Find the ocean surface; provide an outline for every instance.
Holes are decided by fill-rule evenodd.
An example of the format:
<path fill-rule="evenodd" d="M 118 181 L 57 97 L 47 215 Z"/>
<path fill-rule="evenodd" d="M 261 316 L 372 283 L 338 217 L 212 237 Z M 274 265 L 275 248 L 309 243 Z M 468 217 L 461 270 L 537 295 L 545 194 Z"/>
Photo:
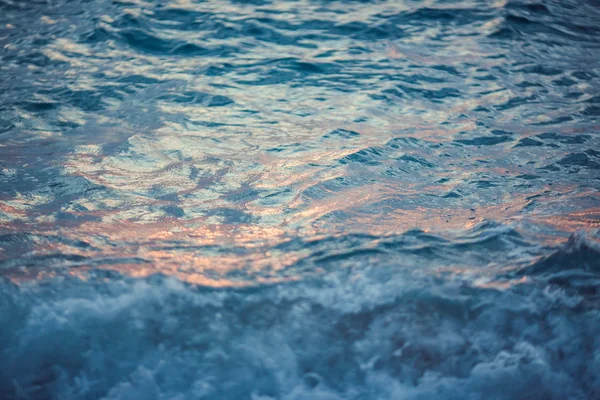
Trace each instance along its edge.
<path fill-rule="evenodd" d="M 269 400 L 557 400 L 600 400 L 600 4 L 599 0 L 379 1 L 0 0 L 0 400 L 150 399 Z"/>

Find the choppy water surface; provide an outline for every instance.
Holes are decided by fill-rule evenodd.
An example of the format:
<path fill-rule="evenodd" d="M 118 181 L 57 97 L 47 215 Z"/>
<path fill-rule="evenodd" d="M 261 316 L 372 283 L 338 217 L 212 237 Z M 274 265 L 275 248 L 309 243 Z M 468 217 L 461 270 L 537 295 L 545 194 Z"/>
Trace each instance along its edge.
<path fill-rule="evenodd" d="M 600 398 L 600 197 L 600 4 L 596 1 L 252 1 L 48 1 L 0 0 L 0 397 L 4 399 L 587 399 Z"/>

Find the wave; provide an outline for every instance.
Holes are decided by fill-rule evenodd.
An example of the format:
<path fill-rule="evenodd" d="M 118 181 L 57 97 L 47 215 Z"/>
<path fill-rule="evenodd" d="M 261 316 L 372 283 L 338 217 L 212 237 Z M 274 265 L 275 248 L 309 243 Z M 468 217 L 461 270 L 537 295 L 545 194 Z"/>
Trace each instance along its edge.
<path fill-rule="evenodd" d="M 501 289 L 468 283 L 448 275 L 434 276 L 421 274 L 418 269 L 400 269 L 384 265 L 358 267 L 296 282 L 243 289 L 209 289 L 181 283 L 161 275 L 143 279 L 126 278 L 114 273 L 95 272 L 85 281 L 66 277 L 49 284 L 37 283 L 15 286 L 4 280 L 0 286 L 0 344 L 3 372 L 0 376 L 1 398 L 55 399 L 64 397 L 117 399 L 142 398 L 333 399 L 366 399 L 484 398 L 577 399 L 595 398 L 599 393 L 600 347 L 597 338 L 598 315 L 594 308 L 580 308 L 581 295 L 570 294 L 559 287 L 542 287 L 526 280 Z M 561 261 L 551 255 L 547 260 Z"/>
<path fill-rule="evenodd" d="M 49 399 L 69 397 L 97 399 L 197 397 L 211 399 L 365 399 L 487 398 L 590 399 L 600 394 L 600 344 L 597 339 L 598 313 L 598 246 L 594 239 L 578 233 L 557 249 L 531 244 L 515 228 L 489 221 L 449 237 L 413 230 L 400 235 L 381 236 L 356 234 L 310 240 L 299 239 L 283 242 L 270 250 L 286 254 L 311 252 L 281 275 L 296 275 L 292 281 L 237 288 L 217 288 L 188 284 L 160 274 L 138 279 L 97 267 L 86 272 L 83 280 L 64 274 L 40 280 L 13 283 L 4 277 L 0 282 L 0 356 L 2 367 L 0 397 L 8 399 Z M 55 241 L 59 238 L 27 236 L 26 240 Z M 19 235 L 4 235 L 3 242 L 20 241 Z M 88 248 L 86 242 L 69 244 Z"/>
<path fill-rule="evenodd" d="M 583 231 L 570 235 L 568 242 L 555 251 L 524 268 L 519 273 L 523 276 L 530 276 L 584 297 L 588 306 L 596 306 L 600 300 L 600 245 L 597 240 L 590 239 Z"/>

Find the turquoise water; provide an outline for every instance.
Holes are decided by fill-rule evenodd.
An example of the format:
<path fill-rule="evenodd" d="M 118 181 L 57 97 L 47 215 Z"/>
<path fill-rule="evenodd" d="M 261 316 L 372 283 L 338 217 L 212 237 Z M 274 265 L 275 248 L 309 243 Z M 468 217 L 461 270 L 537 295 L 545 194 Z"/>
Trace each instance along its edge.
<path fill-rule="evenodd" d="M 600 397 L 600 30 L 600 2 L 587 1 L 214 1 L 0 0 L 0 399 L 318 399 L 594 399 Z"/>

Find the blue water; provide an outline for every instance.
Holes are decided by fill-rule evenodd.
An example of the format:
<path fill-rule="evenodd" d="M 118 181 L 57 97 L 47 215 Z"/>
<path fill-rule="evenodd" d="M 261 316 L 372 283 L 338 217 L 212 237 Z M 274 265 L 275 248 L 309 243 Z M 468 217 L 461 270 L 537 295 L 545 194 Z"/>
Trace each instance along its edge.
<path fill-rule="evenodd" d="M 381 1 L 0 0 L 0 399 L 246 399 L 250 400 L 559 399 L 600 399 L 600 4 L 597 0 Z"/>

